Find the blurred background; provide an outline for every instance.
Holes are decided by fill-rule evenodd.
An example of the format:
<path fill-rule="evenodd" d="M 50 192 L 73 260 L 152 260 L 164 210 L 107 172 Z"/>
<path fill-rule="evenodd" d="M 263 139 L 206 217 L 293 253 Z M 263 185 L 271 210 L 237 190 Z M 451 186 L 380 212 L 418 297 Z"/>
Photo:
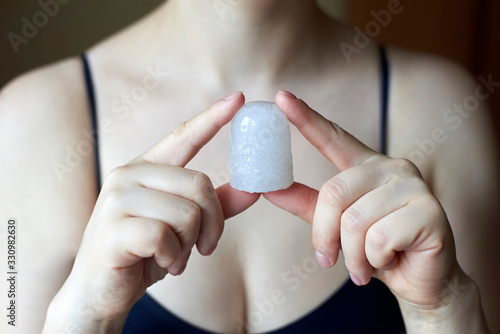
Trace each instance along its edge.
<path fill-rule="evenodd" d="M 164 0 L 88 0 L 84 1 L 70 0 L 10 1 L 2 0 L 0 4 L 0 53 L 1 66 L 0 77 L 0 87 L 17 75 L 30 69 L 62 58 L 77 54 L 101 39 L 120 29 L 158 6 Z M 446 57 L 463 65 L 476 77 L 480 75 L 487 77 L 491 74 L 494 81 L 500 81 L 500 0 L 401 0 L 402 12 L 392 16 L 391 21 L 375 38 L 383 43 L 428 52 Z M 365 30 L 365 24 L 375 20 L 373 14 L 387 8 L 389 2 L 400 2 L 396 0 L 319 0 L 321 7 L 328 13 L 352 26 Z M 500 87 L 489 100 L 497 116 L 500 120 Z M 43 9 L 43 4 L 60 3 L 58 12 L 45 10 L 49 15 L 39 14 Z M 26 21 L 38 23 L 39 27 L 22 31 Z M 222 2 L 230 2 L 230 0 L 218 0 Z"/>

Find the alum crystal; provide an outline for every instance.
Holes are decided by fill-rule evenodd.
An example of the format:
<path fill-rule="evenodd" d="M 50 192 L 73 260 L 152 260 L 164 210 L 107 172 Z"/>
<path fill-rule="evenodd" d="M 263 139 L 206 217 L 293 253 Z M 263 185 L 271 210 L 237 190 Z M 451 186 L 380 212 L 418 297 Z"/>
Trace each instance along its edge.
<path fill-rule="evenodd" d="M 258 101 L 245 104 L 236 114 L 231 122 L 230 166 L 231 172 L 230 185 L 236 189 L 252 193 L 264 193 L 288 188 L 293 182 L 293 174 L 290 131 L 288 121 L 285 115 L 275 103 Z"/>

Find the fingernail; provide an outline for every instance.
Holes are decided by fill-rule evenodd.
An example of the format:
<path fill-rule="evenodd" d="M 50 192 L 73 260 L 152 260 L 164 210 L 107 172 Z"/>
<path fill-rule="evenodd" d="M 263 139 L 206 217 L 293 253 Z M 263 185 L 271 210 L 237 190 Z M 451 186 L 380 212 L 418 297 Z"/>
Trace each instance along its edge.
<path fill-rule="evenodd" d="M 212 254 L 215 250 L 217 248 L 218 242 L 207 252 L 207 256 Z"/>
<path fill-rule="evenodd" d="M 321 253 L 317 251 L 316 252 L 316 257 L 318 262 L 321 267 L 325 268 L 329 268 L 331 265 L 331 264 L 328 258 Z"/>
<path fill-rule="evenodd" d="M 240 91 L 236 92 L 234 92 L 230 94 L 223 98 L 223 100 L 227 101 L 232 99 L 233 98 L 243 93 Z"/>
<path fill-rule="evenodd" d="M 184 267 L 182 267 L 182 268 L 177 275 L 181 275 L 185 270 L 187 266 L 188 265 L 184 265 Z"/>
<path fill-rule="evenodd" d="M 351 279 L 355 285 L 359 286 L 363 285 L 360 279 L 355 276 L 354 274 L 350 273 L 349 274 Z"/>
<path fill-rule="evenodd" d="M 279 92 L 287 96 L 292 98 L 297 99 L 297 97 L 295 95 L 288 91 L 282 90 L 279 91 Z"/>

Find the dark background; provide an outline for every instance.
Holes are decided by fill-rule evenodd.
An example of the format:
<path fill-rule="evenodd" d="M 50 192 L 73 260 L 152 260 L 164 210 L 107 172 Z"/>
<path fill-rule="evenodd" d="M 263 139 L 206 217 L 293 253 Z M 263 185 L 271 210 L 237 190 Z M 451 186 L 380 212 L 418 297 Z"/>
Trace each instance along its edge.
<path fill-rule="evenodd" d="M 10 32 L 22 35 L 23 16 L 33 23 L 33 16 L 41 10 L 38 0 L 26 1 L 10 1 L 2 0 L 0 4 L 0 58 L 1 62 L 0 87 L 17 75 L 30 69 L 65 57 L 78 54 L 102 38 L 111 34 L 158 6 L 164 0 L 58 0 L 67 4 L 59 5 L 59 12 L 49 19 L 45 26 L 38 28 L 38 33 L 25 44 L 19 45 L 19 53 L 15 52 L 8 38 Z M 463 65 L 475 76 L 492 74 L 494 81 L 500 81 L 500 0 L 400 0 L 403 10 L 400 14 L 392 16 L 391 21 L 376 38 L 385 44 L 395 45 L 445 56 Z M 390 0 L 320 0 L 323 8 L 351 26 L 358 26 L 363 30 L 366 23 L 374 20 L 370 12 L 386 9 Z M 489 100 L 497 116 L 500 114 L 500 88 Z M 56 2 L 57 0 L 42 0 L 42 2 Z"/>

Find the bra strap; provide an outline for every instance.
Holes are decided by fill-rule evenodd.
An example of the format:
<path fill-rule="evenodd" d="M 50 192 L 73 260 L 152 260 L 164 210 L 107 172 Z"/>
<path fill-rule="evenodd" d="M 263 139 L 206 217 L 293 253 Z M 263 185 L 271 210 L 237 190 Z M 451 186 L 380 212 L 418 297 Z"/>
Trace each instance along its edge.
<path fill-rule="evenodd" d="M 381 123 L 380 152 L 383 154 L 387 154 L 387 143 L 388 137 L 387 133 L 388 117 L 388 105 L 390 77 L 390 73 L 388 61 L 384 45 L 378 48 L 380 53 L 381 71 Z"/>
<path fill-rule="evenodd" d="M 88 59 L 85 53 L 82 52 L 80 55 L 83 63 L 85 80 L 86 86 L 90 109 L 92 132 L 92 136 L 94 148 L 94 152 L 95 172 L 96 176 L 97 188 L 99 191 L 101 188 L 101 178 L 100 165 L 99 146 L 98 129 L 97 120 L 96 105 L 94 87 Z"/>

